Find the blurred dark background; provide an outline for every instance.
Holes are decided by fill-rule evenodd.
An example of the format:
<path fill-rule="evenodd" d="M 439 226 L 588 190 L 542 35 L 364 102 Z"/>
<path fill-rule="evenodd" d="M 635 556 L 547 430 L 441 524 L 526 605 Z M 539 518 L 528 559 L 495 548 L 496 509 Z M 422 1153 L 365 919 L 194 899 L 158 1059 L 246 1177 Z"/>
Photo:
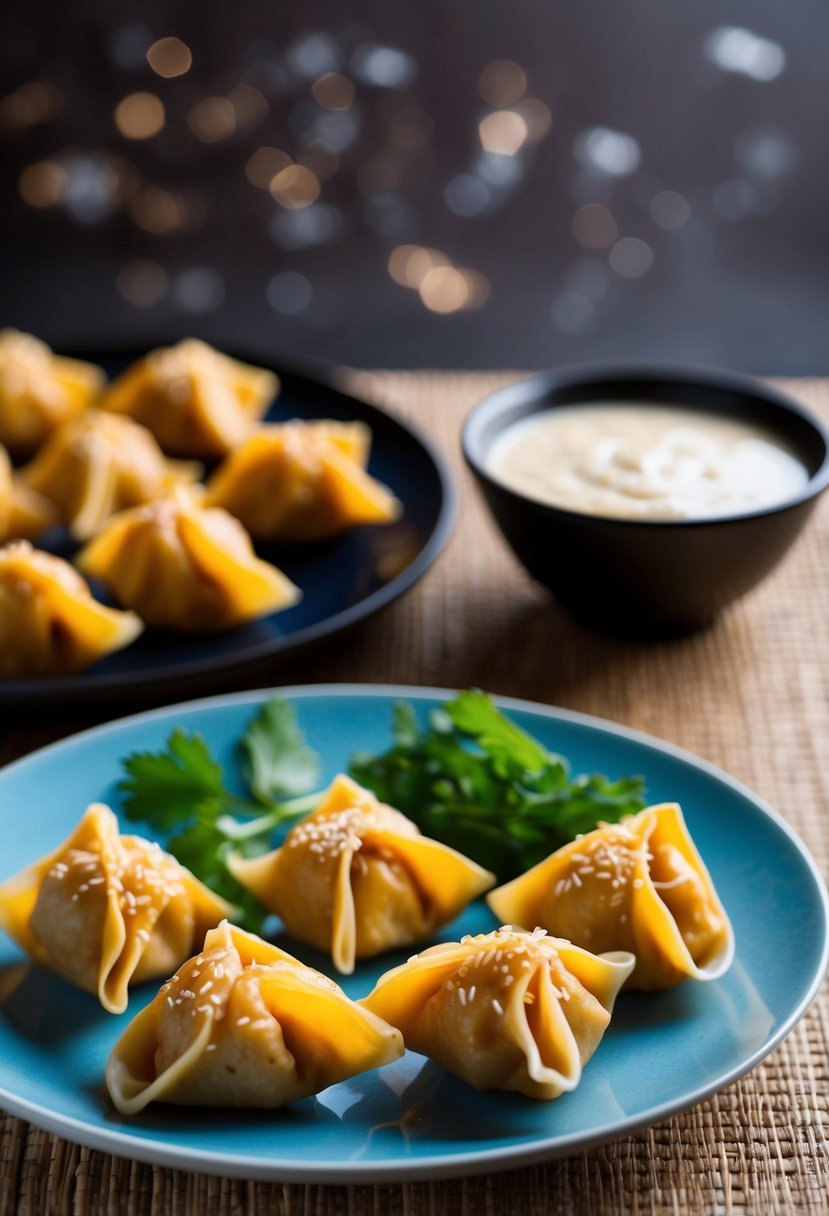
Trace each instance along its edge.
<path fill-rule="evenodd" d="M 757 373 L 826 374 L 826 292 L 829 275 L 825 131 L 829 8 L 825 1 L 707 0 L 436 0 L 195 3 L 102 2 L 15 6 L 0 16 L 0 136 L 4 152 L 3 323 L 32 331 L 59 346 L 177 338 L 187 333 L 289 359 L 370 366 L 540 367 L 601 358 L 666 358 L 727 365 Z"/>

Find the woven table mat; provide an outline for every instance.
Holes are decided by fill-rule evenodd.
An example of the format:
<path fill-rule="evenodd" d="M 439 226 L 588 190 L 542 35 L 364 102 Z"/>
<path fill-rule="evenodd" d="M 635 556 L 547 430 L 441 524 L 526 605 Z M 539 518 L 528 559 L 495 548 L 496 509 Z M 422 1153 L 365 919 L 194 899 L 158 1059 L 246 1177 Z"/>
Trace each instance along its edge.
<path fill-rule="evenodd" d="M 349 373 L 346 386 L 427 430 L 444 453 L 459 485 L 459 518 L 453 539 L 436 566 L 414 590 L 375 619 L 304 657 L 263 670 L 251 684 L 356 681 L 470 686 L 585 711 L 658 735 L 721 766 L 780 810 L 807 843 L 824 874 L 829 870 L 829 754 L 829 569 L 829 497 L 825 496 L 795 549 L 771 577 L 706 633 L 670 643 L 636 644 L 601 638 L 572 623 L 522 570 L 494 532 L 461 461 L 458 438 L 460 422 L 473 404 L 511 376 L 432 373 Z M 829 1213 L 829 997 L 826 988 L 793 1034 L 751 1074 L 683 1114 L 609 1145 L 535 1167 L 466 1179 L 385 1186 L 331 1187 L 254 1183 L 201 1176 L 126 1161 L 67 1143 L 11 1117 L 0 1118 L 0 1215 L 125 1213 L 228 1216 L 251 1212 L 288 1216 L 391 1216 L 571 1213 Z M 51 719 L 47 708 L 35 720 L 7 726 L 0 739 L 0 758 L 7 760 L 78 727 Z M 829 420 L 829 381 L 791 381 L 783 386 Z"/>

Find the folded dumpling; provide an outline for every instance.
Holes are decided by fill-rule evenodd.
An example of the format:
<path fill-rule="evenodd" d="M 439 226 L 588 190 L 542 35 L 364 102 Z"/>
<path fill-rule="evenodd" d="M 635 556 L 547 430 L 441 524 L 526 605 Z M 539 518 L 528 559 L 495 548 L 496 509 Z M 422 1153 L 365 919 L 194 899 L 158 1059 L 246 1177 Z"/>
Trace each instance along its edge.
<path fill-rule="evenodd" d="M 78 540 L 85 540 L 92 536 L 106 520 L 119 511 L 158 499 L 170 493 L 175 486 L 190 483 L 199 475 L 200 467 L 197 463 L 171 461 L 165 458 L 153 436 L 143 427 L 128 418 L 122 418 L 94 409 L 67 421 L 54 432 L 21 475 L 26 485 L 54 502 L 63 521 Z"/>
<path fill-rule="evenodd" d="M 628 988 L 655 989 L 669 987 L 688 977 L 705 980 L 720 977 L 731 963 L 734 951 L 733 930 L 702 860 L 690 836 L 678 804 L 654 805 L 617 824 L 605 825 L 571 842 L 518 878 L 490 893 L 487 900 L 498 919 L 526 927 L 537 924 L 592 951 L 631 950 L 638 961 Z"/>
<path fill-rule="evenodd" d="M 102 369 L 92 364 L 55 355 L 45 343 L 28 334 L 7 328 L 0 333 L 0 441 L 17 456 L 29 455 L 61 422 L 84 410 L 96 400 L 104 387 L 105 375 Z"/>
<path fill-rule="evenodd" d="M 23 539 L 34 540 L 48 528 L 59 522 L 56 509 L 48 499 L 27 487 L 14 473 L 6 450 L 0 445 L 0 544 L 12 539 Z"/>
<path fill-rule="evenodd" d="M 86 582 L 71 565 L 62 559 L 35 549 L 25 540 L 0 548 L 0 678 L 68 675 L 87 667 L 105 655 L 128 645 L 142 632 L 143 626 L 136 614 L 106 607 L 94 599 Z"/>
<path fill-rule="evenodd" d="M 246 621 L 287 608 L 297 602 L 302 593 L 277 567 L 258 559 L 243 526 L 223 509 L 202 509 L 185 491 L 170 497 L 122 513 L 112 518 L 75 559 L 87 575 L 100 579 L 123 606 L 137 612 L 148 625 L 189 632 L 208 632 L 229 629 Z"/>
<path fill-rule="evenodd" d="M 301 1100 L 329 1086 L 399 1058 L 403 1052 L 401 1033 L 352 1000 L 331 980 L 272 945 L 225 922 L 207 934 L 201 953 L 185 963 L 145 1009 L 136 1016 L 116 1043 L 106 1069 L 107 1088 L 118 1110 L 131 1116 L 153 1102 L 215 1106 L 273 1108 Z"/>
<path fill-rule="evenodd" d="M 361 1004 L 401 1030 L 407 1048 L 428 1056 L 476 1088 L 516 1091 L 536 1099 L 552 1099 L 576 1087 L 583 1067 L 596 1049 L 609 1023 L 616 995 L 634 966 L 633 956 L 623 952 L 597 956 L 566 941 L 548 936 L 539 928 L 532 933 L 506 928 L 429 948 L 383 976 Z"/>
<path fill-rule="evenodd" d="M 48 967 L 81 988 L 96 994 L 107 1012 L 120 1013 L 127 1007 L 128 985 L 167 974 L 189 956 L 208 930 L 233 910 L 155 843 L 135 835 L 120 835 L 116 815 L 103 804 L 91 804 L 71 836 L 55 850 L 0 886 L 0 925 L 37 962 Z"/>
<path fill-rule="evenodd" d="M 170 348 L 156 350 L 134 364 L 112 383 L 102 403 L 104 409 L 131 416 L 150 430 L 165 451 L 174 455 L 215 457 L 223 455 L 241 441 L 261 417 L 279 389 L 279 378 L 270 371 L 239 362 L 194 339 L 187 339 Z"/>
<path fill-rule="evenodd" d="M 207 484 L 206 502 L 231 510 L 256 539 L 271 541 L 309 541 L 330 537 L 356 525 L 389 523 L 400 517 L 402 506 L 389 489 L 366 472 L 371 433 L 365 424 L 298 420 L 286 423 L 262 426 L 226 458 Z"/>
<path fill-rule="evenodd" d="M 237 879 L 283 920 L 288 931 L 296 938 L 331 953 L 335 967 L 344 975 L 353 972 L 355 960 L 425 939 L 493 884 L 494 876 L 453 849 L 421 835 L 417 827 L 401 813 L 378 801 L 374 795 L 343 774 L 337 776 L 316 810 L 292 828 L 280 849 L 253 859 L 229 858 L 229 865 Z"/>

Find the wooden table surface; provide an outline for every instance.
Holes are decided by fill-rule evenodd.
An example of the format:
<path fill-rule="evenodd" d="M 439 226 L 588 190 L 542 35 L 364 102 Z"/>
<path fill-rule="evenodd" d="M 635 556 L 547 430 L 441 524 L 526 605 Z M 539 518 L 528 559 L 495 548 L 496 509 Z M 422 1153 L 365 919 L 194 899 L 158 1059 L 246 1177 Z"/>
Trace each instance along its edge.
<path fill-rule="evenodd" d="M 459 423 L 475 402 L 510 377 L 506 375 L 352 373 L 349 387 L 430 431 L 453 467 L 460 491 L 459 522 L 447 551 L 415 589 L 379 616 L 308 654 L 258 671 L 245 687 L 336 681 L 470 686 L 592 713 L 662 737 L 715 763 L 762 794 L 799 831 L 825 875 L 829 858 L 829 496 L 825 497 L 793 551 L 769 579 L 705 633 L 679 641 L 651 644 L 618 642 L 589 633 L 560 612 L 547 594 L 526 576 L 497 536 L 459 459 Z M 109 1157 L 0 1115 L 0 1215 L 40 1213 L 235 1216 L 242 1213 L 369 1216 L 576 1213 L 828 1213 L 829 1209 L 829 1003 L 825 986 L 811 1010 L 788 1039 L 748 1076 L 687 1112 L 600 1148 L 530 1168 L 448 1181 L 353 1187 L 256 1183 L 194 1175 Z M 4 713 L 0 735 L 0 760 L 5 761 L 99 720 L 104 711 L 53 711 L 47 706 L 27 715 Z M 793 381 L 784 386 L 829 419 L 829 381 Z M 214 691 L 241 687 L 239 680 L 224 679 Z"/>

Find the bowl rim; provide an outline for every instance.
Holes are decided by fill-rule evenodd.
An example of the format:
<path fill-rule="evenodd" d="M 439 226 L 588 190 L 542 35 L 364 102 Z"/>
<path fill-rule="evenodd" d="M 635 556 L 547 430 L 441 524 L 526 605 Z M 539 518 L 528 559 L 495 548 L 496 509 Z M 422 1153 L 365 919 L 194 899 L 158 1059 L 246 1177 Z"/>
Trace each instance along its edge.
<path fill-rule="evenodd" d="M 816 413 L 783 391 L 758 378 L 745 373 L 704 365 L 654 361 L 598 361 L 589 363 L 569 365 L 530 374 L 492 392 L 471 408 L 464 421 L 461 433 L 461 448 L 467 465 L 479 480 L 498 492 L 543 514 L 578 521 L 596 521 L 611 528 L 662 529 L 716 527 L 777 514 L 815 500 L 829 485 L 829 428 Z M 760 508 L 710 517 L 674 519 L 642 519 L 600 514 L 552 504 L 529 496 L 497 479 L 486 468 L 480 450 L 481 434 L 485 426 L 509 407 L 527 402 L 553 409 L 557 403 L 545 399 L 555 390 L 583 387 L 588 391 L 601 389 L 602 383 L 611 382 L 678 383 L 724 390 L 736 395 L 755 398 L 806 424 L 823 444 L 823 459 L 800 492 Z M 566 405 L 578 405 L 579 401 L 568 401 Z M 665 404 L 665 399 L 652 403 Z"/>

